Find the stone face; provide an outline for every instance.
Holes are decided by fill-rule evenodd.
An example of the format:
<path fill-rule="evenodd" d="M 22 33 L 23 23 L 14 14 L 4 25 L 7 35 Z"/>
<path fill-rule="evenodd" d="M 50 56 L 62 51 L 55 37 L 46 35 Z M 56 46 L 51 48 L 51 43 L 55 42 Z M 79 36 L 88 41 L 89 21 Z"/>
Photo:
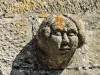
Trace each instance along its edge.
<path fill-rule="evenodd" d="M 84 30 L 81 23 L 80 24 L 77 18 L 77 22 L 72 16 L 65 15 L 68 17 L 65 17 L 61 15 L 57 16 L 56 15 L 52 15 L 48 17 L 42 22 L 42 24 L 40 26 L 38 33 L 38 39 L 37 37 L 38 44 L 41 50 L 40 50 L 36 53 L 38 54 L 37 56 L 40 61 L 44 66 L 44 68 L 49 69 L 64 69 L 68 64 L 71 59 L 71 58 L 78 47 L 82 46 L 85 42 L 84 32 L 83 32 Z"/>

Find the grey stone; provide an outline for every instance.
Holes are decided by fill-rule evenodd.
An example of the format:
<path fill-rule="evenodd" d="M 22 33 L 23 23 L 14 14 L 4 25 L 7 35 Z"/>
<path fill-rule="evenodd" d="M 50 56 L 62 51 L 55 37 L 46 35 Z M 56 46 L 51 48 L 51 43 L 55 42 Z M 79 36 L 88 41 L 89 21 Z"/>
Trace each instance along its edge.
<path fill-rule="evenodd" d="M 81 22 L 76 18 L 70 15 L 66 15 L 66 17 L 62 16 L 57 17 L 59 16 L 52 15 L 51 17 L 51 15 L 45 19 L 40 26 L 38 33 L 38 37 L 37 38 L 38 44 L 41 50 L 40 49 L 37 53 L 37 56 L 40 61 L 44 66 L 43 68 L 50 69 L 64 69 L 68 64 L 77 48 L 80 48 L 85 42 L 84 29 L 82 28 L 83 26 Z M 56 18 L 60 19 L 64 19 L 63 20 L 60 25 L 59 25 L 59 21 L 55 20 Z M 67 30 L 65 29 L 63 28 L 67 28 Z M 62 26 L 62 28 L 60 27 L 59 26 Z M 59 33 L 59 34 L 57 33 L 58 31 Z M 63 23 L 65 24 L 62 24 Z"/>
<path fill-rule="evenodd" d="M 88 60 L 88 65 L 92 65 L 96 64 L 100 65 L 100 21 L 99 23 L 100 17 L 100 0 L 68 0 L 64 1 L 64 6 L 63 4 L 63 0 L 56 0 L 58 1 L 50 0 L 43 0 L 47 2 L 47 5 L 43 7 L 39 5 L 39 6 L 36 7 L 36 9 L 32 7 L 32 12 L 40 15 L 44 10 L 48 12 L 46 13 L 63 13 L 61 14 L 69 13 L 74 14 L 78 16 L 83 19 L 86 23 L 85 22 L 85 27 L 86 31 L 85 31 L 87 43 L 86 45 L 86 49 L 85 51 L 86 57 Z M 12 69 L 11 67 L 14 60 L 17 56 L 18 55 L 20 54 L 23 49 L 23 48 L 27 50 L 32 50 L 33 47 L 31 46 L 34 44 L 29 45 L 29 48 L 24 48 L 27 43 L 29 43 L 32 38 L 32 37 L 36 37 L 31 35 L 33 34 L 36 35 L 37 34 L 38 26 L 36 28 L 34 24 L 37 23 L 38 20 L 40 23 L 39 19 L 41 19 L 43 18 L 38 18 L 38 19 L 35 23 L 33 24 L 29 22 L 30 24 L 26 25 L 29 27 L 25 27 L 19 26 L 17 23 L 17 26 L 15 25 L 18 20 L 20 20 L 20 18 L 24 18 L 21 16 L 23 15 L 22 12 L 16 12 L 15 9 L 17 8 L 9 6 L 9 2 L 10 3 L 14 2 L 15 4 L 18 3 L 17 1 L 13 0 L 0 0 L 0 12 L 9 13 L 13 12 L 16 18 L 13 17 L 12 19 L 10 18 L 4 19 L 3 14 L 4 13 L 1 13 L 0 22 L 0 62 L 1 70 L 3 75 L 10 75 L 11 69 Z M 85 54 L 81 52 L 81 50 L 80 49 L 79 52 L 76 52 L 77 55 L 76 56 L 77 60 L 74 58 L 77 62 L 83 58 L 81 55 L 80 58 L 78 54 Z M 93 73 L 94 75 L 98 75 L 99 74 L 99 70 L 86 70 L 89 72 Z M 16 17 L 15 13 L 20 13 L 21 15 L 18 14 Z M 31 14 L 29 12 L 25 11 L 25 13 Z M 72 71 L 68 74 L 73 73 L 74 75 L 74 72 Z M 34 28 L 32 32 L 32 24 Z M 24 29 L 27 29 L 27 32 L 26 30 L 24 34 Z M 80 65 L 81 63 L 77 64 L 73 64 L 76 65 Z M 20 59 L 20 62 L 18 63 L 23 63 Z M 24 57 L 22 53 L 22 58 Z M 62 1 L 62 5 L 60 4 Z M 58 35 L 60 34 L 58 33 L 57 33 Z M 46 34 L 47 36 L 49 35 L 47 34 Z M 31 54 L 29 53 L 28 53 L 29 55 Z M 81 73 L 78 74 L 81 75 Z M 27 54 L 26 56 L 28 56 Z M 76 70 L 75 72 L 77 72 Z M 66 73 L 64 74 L 66 75 Z M 84 74 L 86 74 L 85 72 Z"/>

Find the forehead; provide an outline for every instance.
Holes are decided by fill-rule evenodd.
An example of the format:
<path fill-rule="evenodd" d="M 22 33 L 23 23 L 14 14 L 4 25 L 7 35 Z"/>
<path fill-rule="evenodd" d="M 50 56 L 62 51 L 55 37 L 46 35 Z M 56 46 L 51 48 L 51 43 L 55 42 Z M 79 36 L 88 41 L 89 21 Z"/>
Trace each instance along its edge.
<path fill-rule="evenodd" d="M 68 21 L 70 22 L 65 22 L 64 30 L 70 31 L 68 30 L 75 30 L 73 31 L 78 32 L 77 28 L 74 22 L 72 21 Z"/>
<path fill-rule="evenodd" d="M 68 18 L 64 17 L 56 17 L 54 18 L 55 20 L 53 26 L 54 31 L 55 30 L 66 31 L 73 30 L 78 33 L 77 27 L 76 26 L 74 22 Z"/>

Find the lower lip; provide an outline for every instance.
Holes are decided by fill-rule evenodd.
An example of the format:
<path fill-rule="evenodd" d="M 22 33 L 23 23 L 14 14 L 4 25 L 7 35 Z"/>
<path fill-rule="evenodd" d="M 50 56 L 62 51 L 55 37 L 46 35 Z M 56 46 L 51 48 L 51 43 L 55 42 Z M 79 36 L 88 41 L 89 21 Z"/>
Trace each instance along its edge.
<path fill-rule="evenodd" d="M 66 46 L 61 46 L 62 49 L 68 49 L 70 47 Z"/>
<path fill-rule="evenodd" d="M 68 47 L 64 47 L 59 49 L 62 51 L 66 51 L 65 50 L 69 51 L 70 49 Z"/>

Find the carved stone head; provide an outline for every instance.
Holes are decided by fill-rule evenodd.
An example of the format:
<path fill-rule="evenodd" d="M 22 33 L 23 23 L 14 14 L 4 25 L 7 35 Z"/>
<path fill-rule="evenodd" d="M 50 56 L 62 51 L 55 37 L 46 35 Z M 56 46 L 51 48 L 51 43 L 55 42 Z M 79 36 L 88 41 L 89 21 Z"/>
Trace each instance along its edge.
<path fill-rule="evenodd" d="M 80 20 L 79 19 L 74 17 L 70 15 L 69 16 L 67 15 L 63 16 L 61 15 L 57 16 L 55 15 L 51 15 L 49 16 L 44 20 L 40 26 L 38 33 L 38 37 L 37 37 L 39 48 L 40 46 L 40 49 L 37 54 L 39 60 L 46 70 L 47 69 L 61 69 L 65 68 L 68 64 L 74 53 L 76 49 L 81 47 L 84 44 L 85 40 L 83 32 L 84 31 L 83 26 Z"/>

